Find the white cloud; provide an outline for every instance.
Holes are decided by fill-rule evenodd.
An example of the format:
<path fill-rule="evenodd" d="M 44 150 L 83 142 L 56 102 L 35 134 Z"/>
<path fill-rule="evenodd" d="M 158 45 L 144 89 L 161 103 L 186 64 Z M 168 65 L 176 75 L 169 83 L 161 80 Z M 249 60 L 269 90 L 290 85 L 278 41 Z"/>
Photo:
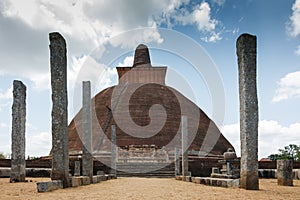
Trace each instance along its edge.
<path fill-rule="evenodd" d="M 0 112 L 1 112 L 5 109 L 11 108 L 10 107 L 12 103 L 11 100 L 13 97 L 13 91 L 12 87 L 7 89 L 6 90 L 6 91 L 1 90 L 1 87 L 0 90 Z"/>
<path fill-rule="evenodd" d="M 0 112 L 2 112 L 4 110 L 10 109 L 10 107 L 12 104 L 12 102 L 8 101 L 9 102 L 1 103 L 0 104 Z"/>
<path fill-rule="evenodd" d="M 0 124 L 0 128 L 7 128 L 9 126 L 5 123 L 1 122 Z"/>
<path fill-rule="evenodd" d="M 46 132 L 37 132 L 36 134 L 28 135 L 26 138 L 26 155 L 33 156 L 44 156 L 49 155 L 49 153 L 51 149 L 52 141 L 52 137 L 50 133 Z"/>
<path fill-rule="evenodd" d="M 130 40 L 126 38 L 122 40 L 113 40 L 113 45 L 116 46 L 120 45 L 125 48 L 131 48 L 140 43 L 156 42 L 161 43 L 163 40 L 158 32 L 157 25 L 153 18 L 154 15 L 160 15 L 163 11 L 168 2 L 160 3 L 162 2 L 157 0 L 140 3 L 140 1 L 134 0 L 130 3 L 123 1 L 116 0 L 108 1 L 98 1 L 94 0 L 86 1 L 34 0 L 22 1 L 12 0 L 4 0 L 0 2 L 0 26 L 7 28 L 1 29 L 0 40 L 1 45 L 0 49 L 1 53 L 0 74 L 6 73 L 6 74 L 28 79 L 33 82 L 34 88 L 38 90 L 50 89 L 50 85 L 48 37 L 48 32 L 58 31 L 66 38 L 69 57 L 79 57 L 90 52 L 101 44 L 105 44 L 107 40 L 113 38 L 117 35 L 133 28 L 152 27 L 151 30 L 140 31 L 138 35 L 131 35 Z M 73 66 L 72 60 L 68 66 L 69 69 L 68 74 L 72 74 Z"/>
<path fill-rule="evenodd" d="M 295 53 L 296 55 L 300 55 L 300 45 L 299 45 L 296 50 Z"/>
<path fill-rule="evenodd" d="M 207 36 L 202 38 L 201 39 L 206 42 L 216 42 L 222 39 L 222 36 L 221 38 L 220 33 L 218 33 L 212 32 L 210 36 L 208 38 Z"/>
<path fill-rule="evenodd" d="M 226 1 L 227 0 L 212 0 L 212 3 L 215 3 L 219 5 L 220 6 L 224 5 Z"/>
<path fill-rule="evenodd" d="M 86 55 L 79 58 L 73 57 L 72 58 L 72 69 L 70 69 L 69 74 L 69 87 L 74 88 L 78 83 L 81 89 L 82 80 L 83 81 L 91 81 L 92 86 L 97 85 L 101 85 L 101 87 L 108 86 L 109 83 L 110 85 L 110 80 L 114 77 L 112 76 L 117 76 L 117 73 L 115 69 L 111 69 L 105 65 L 98 62 L 92 57 L 88 55 Z"/>
<path fill-rule="evenodd" d="M 186 9 L 183 9 L 179 11 L 174 15 L 174 19 L 179 23 L 183 25 L 189 25 L 195 24 L 197 27 L 199 31 L 214 31 L 218 22 L 216 19 L 212 19 L 210 15 L 211 9 L 208 3 L 206 2 L 202 2 L 202 3 L 194 7 L 192 12 L 190 12 Z"/>
<path fill-rule="evenodd" d="M 276 90 L 275 94 L 272 100 L 272 102 L 277 102 L 291 98 L 299 98 L 300 96 L 300 71 L 295 71 L 297 72 L 290 73 L 286 75 L 282 78 L 280 80 L 278 83 L 278 87 L 279 86 Z"/>
<path fill-rule="evenodd" d="M 26 1 L 10 0 L 4 0 L 0 2 L 0 26 L 7 28 L 1 30 L 0 41 L 1 45 L 0 49 L 1 53 L 0 74 L 4 73 L 28 79 L 33 82 L 34 88 L 38 90 L 50 89 L 48 34 L 49 32 L 58 31 L 66 38 L 69 57 L 79 57 L 88 53 L 95 48 L 120 34 L 133 29 L 140 28 L 141 30 L 127 38 L 121 37 L 110 41 L 113 46 L 120 46 L 123 48 L 132 48 L 136 46 L 140 43 L 149 43 L 151 42 L 162 43 L 163 39 L 159 33 L 158 26 L 166 24 L 170 27 L 177 24 L 184 25 L 195 25 L 202 32 L 203 36 L 207 42 L 214 42 L 223 38 L 215 31 L 220 22 L 211 18 L 211 9 L 208 3 L 204 1 L 197 5 L 190 6 L 190 0 L 170 0 L 162 1 L 158 0 L 146 1 L 142 3 L 138 0 L 134 0 L 124 1 L 120 0 L 102 1 L 91 0 L 87 1 L 59 0 L 30 0 Z M 222 4 L 223 0 L 217 0 L 213 3 Z M 153 29 L 141 29 L 144 27 L 150 27 Z M 69 70 L 72 70 L 73 66 L 69 66 Z"/>
<path fill-rule="evenodd" d="M 278 149 L 282 148 L 290 144 L 300 144 L 300 123 L 295 123 L 288 126 L 282 126 L 279 122 L 272 120 L 260 120 L 259 123 L 259 131 L 258 135 L 259 135 L 258 143 L 259 149 L 259 158 L 267 157 L 271 154 L 278 153 Z M 223 134 L 231 143 L 234 146 L 237 153 L 240 157 L 240 129 L 239 124 L 228 124 L 230 125 L 225 125 L 220 129 Z"/>
<path fill-rule="evenodd" d="M 94 0 L 86 1 L 74 1 L 69 0 L 65 1 L 55 0 L 44 0 L 36 1 L 32 0 L 24 2 L 25 1 L 11 0 L 4 0 L 4 6 L 3 13 L 5 17 L 16 18 L 22 21 L 35 30 L 55 30 L 82 41 L 91 41 L 96 46 L 108 39 L 126 30 L 141 27 L 147 27 L 153 23 L 152 16 L 162 12 L 163 9 L 167 2 L 163 3 L 157 0 L 140 3 L 138 0 L 130 0 L 131 2 L 118 0 L 104 1 L 98 1 Z"/>
<path fill-rule="evenodd" d="M 122 63 L 119 62 L 117 66 L 123 67 L 132 66 L 133 65 L 134 57 L 132 56 L 127 56 L 123 61 Z"/>
<path fill-rule="evenodd" d="M 201 30 L 210 31 L 215 30 L 216 24 L 217 26 L 218 21 L 214 19 L 211 19 L 210 14 L 211 9 L 210 8 L 209 4 L 207 2 L 203 2 L 193 11 L 192 16 L 192 21 L 194 21 L 197 25 L 199 30 Z"/>
<path fill-rule="evenodd" d="M 215 42 L 222 39 L 223 38 L 219 35 L 222 33 L 216 31 L 217 26 L 221 23 L 217 20 L 212 18 L 211 15 L 211 10 L 210 6 L 207 2 L 203 1 L 203 2 L 197 5 L 192 8 L 192 11 L 189 11 L 186 7 L 173 11 L 173 15 L 171 15 L 171 19 L 173 17 L 177 23 L 184 25 L 196 25 L 199 31 L 206 34 L 202 38 L 203 41 L 208 42 Z M 222 3 L 220 0 L 217 4 Z M 216 3 L 218 2 L 213 2 Z"/>
<path fill-rule="evenodd" d="M 157 30 L 156 25 L 157 24 L 153 24 L 153 26 L 146 29 L 141 28 L 139 29 L 134 29 L 134 31 L 127 32 L 123 32 L 123 33 L 109 40 L 110 44 L 114 46 L 114 47 L 121 46 L 121 48 L 126 49 L 131 49 L 135 47 L 139 44 L 142 43 L 146 43 L 155 42 L 159 44 L 163 42 L 163 40 Z"/>
<path fill-rule="evenodd" d="M 237 156 L 240 156 L 240 136 L 239 132 L 240 128 L 239 124 L 230 124 L 226 125 L 223 125 L 220 129 L 222 133 L 232 145 L 235 149 Z"/>
<path fill-rule="evenodd" d="M 46 73 L 42 73 L 40 74 L 33 74 L 31 75 L 33 76 L 29 77 L 31 81 L 32 81 L 34 85 L 33 84 L 34 89 L 35 89 L 39 91 L 46 90 L 51 88 L 50 81 L 50 74 Z"/>
<path fill-rule="evenodd" d="M 98 62 L 90 55 L 84 55 L 78 58 L 73 56 L 71 60 L 72 64 L 72 68 L 69 71 L 68 80 L 68 84 L 69 88 L 74 91 L 69 92 L 74 95 L 71 98 L 73 102 L 73 113 L 77 113 L 80 108 L 81 108 L 82 104 L 82 92 L 81 94 L 82 88 L 82 81 L 91 81 L 91 88 L 92 96 L 96 94 L 106 88 L 117 83 L 112 81 L 117 77 L 116 68 L 110 68 L 105 65 Z"/>
<path fill-rule="evenodd" d="M 294 37 L 298 36 L 300 33 L 300 0 L 296 0 L 292 7 L 292 16 L 290 17 L 290 21 L 289 25 L 290 25 L 288 28 L 289 34 Z"/>
<path fill-rule="evenodd" d="M 8 100 L 12 99 L 13 95 L 12 90 L 12 88 L 7 89 L 4 93 L 0 88 L 0 100 Z"/>

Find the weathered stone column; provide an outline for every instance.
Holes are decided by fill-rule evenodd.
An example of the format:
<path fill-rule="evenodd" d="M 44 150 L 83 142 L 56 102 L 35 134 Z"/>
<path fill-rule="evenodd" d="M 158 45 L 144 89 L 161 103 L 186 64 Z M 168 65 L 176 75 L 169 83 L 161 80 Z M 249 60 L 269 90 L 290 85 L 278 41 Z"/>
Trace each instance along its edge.
<path fill-rule="evenodd" d="M 14 80 L 13 85 L 13 94 L 12 117 L 12 133 L 11 138 L 12 142 L 11 167 L 11 171 L 10 182 L 24 182 L 26 174 L 25 151 L 25 133 L 26 125 L 25 127 L 26 119 L 26 86 L 20 81 Z"/>
<path fill-rule="evenodd" d="M 189 176 L 188 171 L 188 150 L 187 143 L 188 137 L 187 139 L 188 133 L 188 127 L 187 116 L 183 116 L 181 117 L 181 121 L 182 141 L 182 175 L 185 176 Z"/>
<path fill-rule="evenodd" d="M 174 156 L 175 168 L 175 176 L 180 175 L 180 150 L 179 148 L 175 148 Z"/>
<path fill-rule="evenodd" d="M 66 43 L 63 37 L 59 33 L 55 32 L 49 34 L 50 44 L 50 55 L 51 75 L 52 97 L 52 159 L 52 167 L 51 180 L 62 180 L 64 188 L 69 186 L 69 168 L 68 145 L 68 115 L 67 108 L 68 104 L 67 93 L 67 72 Z"/>
<path fill-rule="evenodd" d="M 90 177 L 90 181 L 92 182 L 93 174 L 93 166 L 92 145 L 92 138 L 91 109 L 91 88 L 90 81 L 83 81 L 83 86 L 82 90 L 83 98 L 82 121 L 82 143 L 83 141 L 82 150 L 83 154 L 82 155 L 82 172 L 83 176 L 87 176 Z"/>
<path fill-rule="evenodd" d="M 241 188 L 252 190 L 259 190 L 258 169 L 258 102 L 257 97 L 256 74 L 256 37 L 248 34 L 242 34 L 237 40 L 237 52 L 238 60 L 239 82 L 240 104 L 240 129 L 241 151 L 241 169 L 240 173 L 241 179 Z"/>
<path fill-rule="evenodd" d="M 277 160 L 277 184 L 283 186 L 293 186 L 293 161 L 291 160 Z"/>
<path fill-rule="evenodd" d="M 117 126 L 113 125 L 111 127 L 111 172 L 109 173 L 116 175 L 116 127 Z"/>

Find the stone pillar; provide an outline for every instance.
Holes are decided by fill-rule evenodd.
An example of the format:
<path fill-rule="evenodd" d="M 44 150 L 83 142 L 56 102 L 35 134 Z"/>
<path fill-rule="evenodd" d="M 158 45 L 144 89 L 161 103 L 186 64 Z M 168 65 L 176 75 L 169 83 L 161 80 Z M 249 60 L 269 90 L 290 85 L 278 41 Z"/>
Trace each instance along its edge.
<path fill-rule="evenodd" d="M 182 175 L 184 176 L 188 176 L 188 151 L 187 143 L 188 137 L 188 127 L 187 116 L 183 116 L 181 117 L 181 121 L 182 141 Z"/>
<path fill-rule="evenodd" d="M 240 110 L 240 129 L 241 151 L 241 169 L 240 173 L 241 181 L 241 188 L 252 190 L 259 190 L 258 169 L 258 102 L 257 98 L 256 75 L 256 37 L 248 34 L 242 34 L 237 40 L 237 46 L 238 66 L 239 76 Z"/>
<path fill-rule="evenodd" d="M 277 160 L 277 184 L 283 186 L 293 186 L 293 161 L 291 160 Z"/>
<path fill-rule="evenodd" d="M 80 169 L 81 165 L 80 167 L 80 161 L 75 161 L 74 166 L 74 176 L 80 176 Z"/>
<path fill-rule="evenodd" d="M 91 178 L 90 179 L 92 182 L 93 174 L 93 166 L 92 145 L 92 138 L 91 109 L 91 88 L 90 81 L 83 81 L 83 88 L 82 92 L 83 98 L 82 119 L 82 144 L 83 142 L 82 149 L 82 153 L 83 151 L 82 158 L 82 172 L 83 176 L 87 176 Z"/>
<path fill-rule="evenodd" d="M 25 156 L 25 138 L 26 106 L 26 86 L 20 81 L 14 80 L 13 85 L 13 95 L 12 118 L 12 139 L 11 137 L 12 142 L 11 167 L 11 171 L 10 182 L 25 182 L 26 169 Z"/>
<path fill-rule="evenodd" d="M 175 148 L 174 156 L 175 168 L 175 176 L 180 175 L 180 150 L 179 148 Z"/>
<path fill-rule="evenodd" d="M 50 54 L 51 76 L 52 98 L 52 160 L 52 167 L 51 180 L 61 180 L 63 183 L 63 187 L 65 188 L 69 186 L 69 168 L 68 145 L 68 115 L 67 108 L 68 104 L 67 93 L 67 72 L 66 43 L 63 37 L 59 33 L 55 32 L 49 34 L 50 44 Z"/>
<path fill-rule="evenodd" d="M 117 175 L 116 174 L 116 127 L 117 126 L 113 125 L 111 127 L 111 174 Z"/>

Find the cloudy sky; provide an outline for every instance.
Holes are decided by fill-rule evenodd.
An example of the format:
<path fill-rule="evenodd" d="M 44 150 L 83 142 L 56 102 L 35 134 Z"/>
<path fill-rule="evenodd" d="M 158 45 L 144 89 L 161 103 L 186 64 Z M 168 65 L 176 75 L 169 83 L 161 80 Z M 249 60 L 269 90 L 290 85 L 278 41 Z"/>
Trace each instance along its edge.
<path fill-rule="evenodd" d="M 77 112 L 81 102 L 77 83 L 85 79 L 92 80 L 94 94 L 109 86 L 116 84 L 116 65 L 132 65 L 132 52 L 139 43 L 145 43 L 150 47 L 152 63 L 160 65 L 165 65 L 169 67 L 167 83 L 182 92 L 202 108 L 217 124 L 239 154 L 239 105 L 237 61 L 235 43 L 239 35 L 246 32 L 257 36 L 257 59 L 259 110 L 259 158 L 265 157 L 273 153 L 277 153 L 278 149 L 292 143 L 300 145 L 300 6 L 300 0 L 247 0 L 243 1 L 235 0 L 151 0 L 147 1 L 133 0 L 97 0 L 29 0 L 25 1 L 15 0 L 1 0 L 0 5 L 0 152 L 10 154 L 12 84 L 15 79 L 21 80 L 27 85 L 27 104 L 26 155 L 35 156 L 48 155 L 51 145 L 51 101 L 48 34 L 57 30 L 66 38 L 68 51 L 69 122 Z M 225 96 L 220 100 L 214 99 L 214 88 L 203 72 L 201 80 L 194 77 L 192 71 L 187 70 L 190 66 L 188 56 L 183 60 L 178 54 L 174 57 L 171 52 L 175 51 L 172 43 L 181 46 L 183 52 L 193 54 L 186 41 L 192 41 L 200 47 L 206 56 L 202 61 L 206 64 L 205 58 L 210 58 L 217 72 L 216 79 L 221 81 Z M 224 120 L 215 119 L 213 108 L 216 101 L 224 106 Z M 178 82 L 177 76 L 189 84 L 194 92 L 191 96 Z M 176 35 L 180 35 L 183 40 L 176 40 Z M 88 66 L 84 71 L 82 66 Z"/>

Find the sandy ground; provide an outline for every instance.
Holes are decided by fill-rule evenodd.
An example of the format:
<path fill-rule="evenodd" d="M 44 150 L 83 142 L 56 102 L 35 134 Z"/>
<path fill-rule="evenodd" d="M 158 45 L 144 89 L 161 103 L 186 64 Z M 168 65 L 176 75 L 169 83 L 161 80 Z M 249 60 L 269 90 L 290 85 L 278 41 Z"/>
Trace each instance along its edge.
<path fill-rule="evenodd" d="M 277 186 L 277 179 L 260 179 L 260 190 L 256 191 L 252 191 L 239 189 L 214 187 L 191 183 L 179 181 L 172 179 L 146 178 L 120 178 L 96 184 L 74 188 L 62 189 L 44 193 L 37 193 L 36 182 L 41 181 L 46 181 L 51 180 L 46 178 L 30 178 L 26 179 L 34 182 L 22 183 L 9 183 L 9 179 L 2 178 L 0 181 L 0 199 L 20 199 L 24 200 L 28 199 L 47 199 L 51 200 L 66 199 L 79 200 L 100 199 L 232 199 L 261 199 L 265 200 L 270 199 L 286 199 L 300 200 L 300 180 L 294 180 L 294 186 L 292 187 Z"/>

